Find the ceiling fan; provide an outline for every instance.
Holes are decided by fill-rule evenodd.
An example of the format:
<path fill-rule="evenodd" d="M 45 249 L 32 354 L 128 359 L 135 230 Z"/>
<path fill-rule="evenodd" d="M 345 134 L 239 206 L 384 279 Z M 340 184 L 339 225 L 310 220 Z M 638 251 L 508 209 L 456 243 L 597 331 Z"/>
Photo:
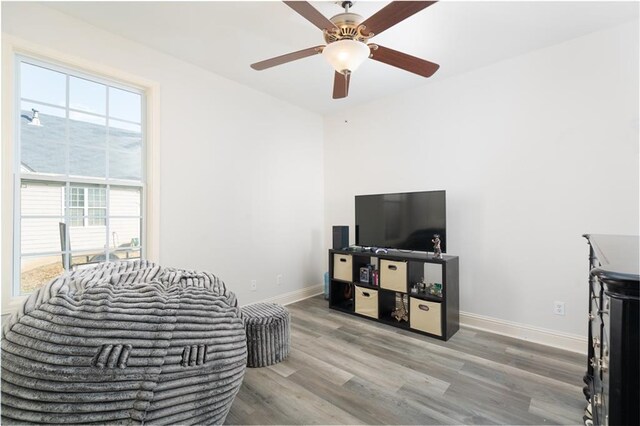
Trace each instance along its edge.
<path fill-rule="evenodd" d="M 345 98 L 348 94 L 351 73 L 368 58 L 426 77 L 433 75 L 438 69 L 440 65 L 373 43 L 366 44 L 369 39 L 431 5 L 437 1 L 393 1 L 366 20 L 357 14 L 349 12 L 352 2 L 348 1 L 341 2 L 346 11 L 328 19 L 308 2 L 302 1 L 283 1 L 292 9 L 323 31 L 326 45 L 321 45 L 290 53 L 252 64 L 251 69 L 262 70 L 296 60 L 322 53 L 335 70 L 333 94 L 334 99 Z"/>

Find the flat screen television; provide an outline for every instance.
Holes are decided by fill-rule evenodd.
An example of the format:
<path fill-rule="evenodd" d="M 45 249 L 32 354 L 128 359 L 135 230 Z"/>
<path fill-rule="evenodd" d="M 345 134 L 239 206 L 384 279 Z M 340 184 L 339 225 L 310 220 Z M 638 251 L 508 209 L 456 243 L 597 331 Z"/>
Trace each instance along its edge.
<path fill-rule="evenodd" d="M 368 195 L 359 195 L 355 196 L 356 228 L 356 244 L 360 246 L 389 248 L 422 251 L 433 251 L 432 239 L 435 233 L 440 235 L 442 253 L 446 252 L 446 194 L 445 190 L 434 191 Z"/>

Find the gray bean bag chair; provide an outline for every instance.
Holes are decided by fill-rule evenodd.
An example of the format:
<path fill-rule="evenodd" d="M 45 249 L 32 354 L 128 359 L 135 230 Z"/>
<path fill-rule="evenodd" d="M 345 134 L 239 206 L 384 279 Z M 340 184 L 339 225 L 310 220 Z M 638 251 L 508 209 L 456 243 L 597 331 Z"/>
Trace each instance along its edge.
<path fill-rule="evenodd" d="M 63 274 L 29 297 L 18 313 L 13 315 L 2 330 L 2 424 L 44 423 L 49 424 L 99 423 L 134 424 L 222 424 L 244 377 L 247 359 L 245 331 L 235 296 L 218 278 L 209 273 L 164 268 L 146 261 L 103 264 L 91 269 Z"/>

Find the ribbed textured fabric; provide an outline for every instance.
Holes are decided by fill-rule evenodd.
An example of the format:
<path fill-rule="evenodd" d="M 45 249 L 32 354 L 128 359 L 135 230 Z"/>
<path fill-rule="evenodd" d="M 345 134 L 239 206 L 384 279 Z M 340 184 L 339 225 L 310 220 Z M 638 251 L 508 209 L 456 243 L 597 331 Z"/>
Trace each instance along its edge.
<path fill-rule="evenodd" d="M 259 303 L 242 307 L 242 313 L 245 323 L 247 346 L 247 367 L 262 367 L 271 365 L 282 361 L 289 355 L 290 347 L 290 314 L 283 306 L 271 303 Z"/>
<path fill-rule="evenodd" d="M 165 268 L 143 260 L 134 262 L 106 263 L 94 268 L 63 274 L 30 296 L 17 314 L 12 316 L 2 330 L 2 424 L 86 424 L 95 423 L 142 424 L 222 424 L 240 387 L 246 367 L 246 342 L 244 326 L 235 296 L 218 278 L 209 273 Z"/>

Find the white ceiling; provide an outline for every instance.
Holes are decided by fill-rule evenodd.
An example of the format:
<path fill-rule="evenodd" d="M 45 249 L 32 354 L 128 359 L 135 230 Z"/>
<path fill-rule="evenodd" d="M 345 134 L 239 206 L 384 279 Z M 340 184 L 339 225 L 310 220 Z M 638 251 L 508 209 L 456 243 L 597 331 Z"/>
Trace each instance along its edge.
<path fill-rule="evenodd" d="M 353 107 L 364 102 L 406 90 L 534 50 L 638 18 L 638 2 L 458 2 L 442 1 L 431 6 L 372 39 L 376 43 L 438 63 L 441 67 L 432 78 L 426 79 L 369 59 L 352 75 L 349 98 L 332 100 L 333 71 L 322 56 L 318 55 L 262 71 L 253 71 L 248 65 L 261 60 L 324 43 L 321 31 L 280 1 L 229 1 L 225 2 L 48 2 L 44 4 L 94 25 L 191 63 L 238 82 L 318 113 Z M 356 1 L 351 11 L 368 17 L 389 2 Z M 328 18 L 343 11 L 334 1 L 310 2 Z"/>

